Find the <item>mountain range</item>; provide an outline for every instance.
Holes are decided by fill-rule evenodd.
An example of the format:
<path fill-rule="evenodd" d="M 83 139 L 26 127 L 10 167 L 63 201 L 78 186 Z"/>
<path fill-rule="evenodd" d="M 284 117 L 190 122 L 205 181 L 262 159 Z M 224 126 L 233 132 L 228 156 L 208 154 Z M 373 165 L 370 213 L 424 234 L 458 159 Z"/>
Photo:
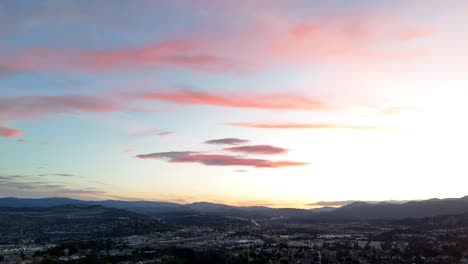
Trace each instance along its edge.
<path fill-rule="evenodd" d="M 222 204 L 203 202 L 199 202 L 188 204 L 180 204 L 168 202 L 107 200 L 99 201 L 88 201 L 65 198 L 14 198 L 12 197 L 0 198 L 0 207 L 49 207 L 65 205 L 85 206 L 98 205 L 112 208 L 123 209 L 142 214 L 153 215 L 182 214 L 195 214 L 199 213 L 216 215 L 241 217 L 255 219 L 264 219 L 268 218 L 281 219 L 333 220 L 360 220 L 395 219 L 432 217 L 439 215 L 444 215 L 468 213 L 468 196 L 460 198 L 433 199 L 400 203 L 390 203 L 386 202 L 378 203 L 356 202 L 337 208 L 327 207 L 315 209 L 277 208 L 272 208 L 261 206 L 233 206 Z"/>

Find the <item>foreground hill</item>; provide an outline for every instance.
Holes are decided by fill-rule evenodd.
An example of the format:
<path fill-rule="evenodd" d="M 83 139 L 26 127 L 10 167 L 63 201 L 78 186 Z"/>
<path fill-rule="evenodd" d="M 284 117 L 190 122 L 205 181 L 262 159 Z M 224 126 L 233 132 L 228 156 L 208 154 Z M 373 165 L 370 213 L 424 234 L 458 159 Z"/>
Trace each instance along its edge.
<path fill-rule="evenodd" d="M 136 213 L 120 209 L 106 207 L 98 205 L 87 206 L 67 205 L 61 205 L 50 207 L 0 207 L 0 243 L 13 242 L 16 240 L 33 240 L 47 242 L 55 242 L 64 239 L 89 239 L 111 237 L 138 234 L 154 231 L 161 231 L 168 230 L 169 227 L 157 221 Z"/>
<path fill-rule="evenodd" d="M 442 229 L 453 229 L 455 228 L 464 229 L 468 228 L 468 213 L 462 213 L 464 214 L 446 215 L 441 215 L 432 217 L 416 218 L 404 219 L 395 221 L 394 223 L 401 225 L 409 226 L 414 229 L 419 230 Z"/>

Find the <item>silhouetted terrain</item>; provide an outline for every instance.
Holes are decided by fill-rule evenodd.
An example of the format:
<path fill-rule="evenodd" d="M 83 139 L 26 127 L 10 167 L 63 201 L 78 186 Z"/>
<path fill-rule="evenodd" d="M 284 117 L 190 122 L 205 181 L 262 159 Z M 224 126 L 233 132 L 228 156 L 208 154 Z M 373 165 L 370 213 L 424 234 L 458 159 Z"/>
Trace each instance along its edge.
<path fill-rule="evenodd" d="M 78 239 L 90 239 L 98 237 L 110 237 L 133 234 L 139 234 L 150 231 L 163 230 L 169 230 L 167 226 L 146 216 L 120 209 L 106 207 L 98 205 L 87 206 L 67 205 L 60 205 L 49 207 L 0 207 L 0 242 L 8 241 L 21 240 L 55 241 L 63 238 L 67 240 L 71 238 Z"/>
<path fill-rule="evenodd" d="M 16 202 L 20 201 L 16 207 L 0 207 L 0 263 L 22 263 L 25 259 L 31 263 L 164 263 L 309 263 L 371 263 L 375 264 L 414 263 L 422 264 L 461 263 L 468 261 L 468 213 L 435 216 L 431 217 L 377 220 L 361 220 L 351 219 L 352 213 L 361 212 L 368 217 L 380 213 L 387 213 L 390 207 L 403 211 L 409 207 L 416 208 L 416 213 L 427 212 L 421 209 L 435 208 L 434 213 L 443 205 L 453 205 L 451 209 L 444 208 L 438 211 L 463 210 L 464 199 L 431 200 L 397 205 L 356 203 L 328 212 L 319 212 L 297 209 L 274 209 L 263 207 L 236 207 L 218 204 L 198 203 L 187 205 L 175 205 L 179 210 L 167 210 L 142 214 L 124 209 L 106 207 L 101 205 L 88 205 L 86 201 L 63 199 L 45 199 L 50 204 L 61 202 L 71 202 L 75 204 L 47 206 L 44 200 L 29 200 L 27 204 L 19 199 L 8 199 Z M 276 214 L 288 215 L 283 217 L 265 217 Z M 234 215 L 261 217 L 256 219 Z M 122 205 L 117 201 L 111 201 L 116 206 Z M 33 203 L 44 205 L 32 207 Z"/>
<path fill-rule="evenodd" d="M 135 201 L 118 201 L 114 200 L 96 201 L 86 201 L 62 198 L 29 199 L 7 198 L 0 198 L 0 206 L 19 207 L 49 207 L 68 204 L 80 206 L 99 205 L 115 208 L 128 210 L 142 214 L 158 216 L 164 216 L 183 213 L 188 214 L 201 213 L 222 216 L 229 216 L 260 219 L 265 218 L 299 219 L 306 220 L 360 220 L 383 219 L 395 219 L 429 217 L 439 215 L 459 214 L 468 212 L 468 195 L 467 197 L 448 199 L 434 199 L 401 203 L 380 203 L 374 204 L 362 202 L 357 202 L 335 209 L 328 208 L 324 211 L 323 209 L 312 209 L 312 210 L 288 208 L 273 208 L 258 206 L 240 207 L 204 202 L 200 202 L 189 204 L 180 204 L 165 202 Z"/>

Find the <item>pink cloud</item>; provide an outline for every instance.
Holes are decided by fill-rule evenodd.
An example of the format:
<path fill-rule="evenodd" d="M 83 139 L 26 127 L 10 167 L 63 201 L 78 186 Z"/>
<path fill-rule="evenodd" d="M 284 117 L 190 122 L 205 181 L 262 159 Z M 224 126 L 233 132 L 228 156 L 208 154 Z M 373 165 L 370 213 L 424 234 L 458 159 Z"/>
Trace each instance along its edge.
<path fill-rule="evenodd" d="M 134 151 L 134 149 L 128 148 L 126 150 L 125 148 L 122 152 L 126 154 L 130 153 Z"/>
<path fill-rule="evenodd" d="M 234 65 L 228 58 L 214 54 L 213 49 L 214 44 L 212 40 L 205 40 L 201 38 L 194 37 L 185 39 L 175 40 L 170 40 L 142 45 L 138 47 L 131 47 L 103 50 L 62 49 L 35 48 L 22 51 L 21 53 L 10 56 L 3 56 L 0 64 L 0 68 L 10 72 L 19 72 L 53 70 L 84 72 L 103 72 L 124 70 L 124 71 L 154 67 L 166 67 L 204 71 L 229 71 L 233 70 Z"/>
<path fill-rule="evenodd" d="M 297 166 L 303 166 L 308 165 L 308 163 L 291 161 L 274 161 L 262 159 L 257 159 L 245 158 L 227 155 L 221 155 L 201 154 L 197 152 L 187 151 L 183 151 L 179 152 L 165 152 L 137 155 L 136 157 L 143 159 L 162 159 L 172 163 L 198 163 L 209 166 L 244 166 L 258 168 L 275 168 Z"/>
<path fill-rule="evenodd" d="M 255 94 L 239 93 L 227 93 L 205 92 L 190 90 L 180 90 L 178 91 L 138 92 L 124 93 L 116 93 L 89 95 L 78 94 L 74 95 L 40 95 L 18 96 L 6 96 L 0 99 L 0 121 L 16 120 L 21 119 L 34 119 L 42 117 L 66 114 L 97 113 L 106 113 L 122 111 L 131 111 L 132 105 L 146 101 L 151 100 L 189 105 L 206 105 L 223 107 L 246 108 L 268 109 L 281 110 L 320 110 L 328 108 L 322 102 L 308 98 L 300 94 L 288 93 L 259 93 Z M 152 130 L 131 135 L 134 136 L 147 136 L 151 135 L 166 136 L 172 134 L 172 131 L 156 130 Z"/>
<path fill-rule="evenodd" d="M 222 93 L 206 92 L 191 90 L 180 90 L 176 91 L 169 91 L 147 92 L 132 95 L 140 99 L 161 101 L 189 105 L 206 105 L 227 107 L 240 108 L 274 109 L 303 110 L 321 110 L 327 107 L 320 101 L 308 98 L 302 95 L 289 93 L 266 93 L 262 94 L 248 93 L 234 93 L 224 92 Z"/>
<path fill-rule="evenodd" d="M 397 33 L 397 35 L 400 39 L 404 41 L 408 41 L 421 38 L 430 37 L 436 35 L 439 31 L 437 28 L 433 27 L 407 27 L 400 29 Z"/>
<path fill-rule="evenodd" d="M 233 126 L 251 128 L 274 129 L 342 129 L 363 130 L 372 130 L 379 129 L 379 127 L 373 126 L 346 125 L 338 124 L 304 123 L 237 123 L 226 123 L 226 125 Z"/>
<path fill-rule="evenodd" d="M 23 131 L 19 129 L 15 129 L 2 126 L 0 126 L 0 136 L 8 138 L 16 137 L 22 135 L 23 133 Z"/>
<path fill-rule="evenodd" d="M 273 146 L 269 145 L 252 145 L 248 146 L 244 146 L 236 147 L 224 148 L 223 150 L 229 151 L 232 152 L 238 152 L 250 154 L 260 154 L 267 155 L 282 154 L 288 152 L 288 149 Z"/>
<path fill-rule="evenodd" d="M 199 38 L 179 40 L 155 43 L 135 48 L 128 48 L 105 51 L 82 52 L 82 57 L 77 61 L 82 65 L 98 71 L 103 71 L 119 69 L 148 67 L 159 66 L 167 66 L 197 70 L 208 70 L 215 71 L 232 69 L 229 61 L 225 58 L 212 54 L 212 44 Z"/>
<path fill-rule="evenodd" d="M 373 13 L 362 10 L 350 10 L 345 12 L 335 11 L 314 18 L 298 20 L 292 19 L 286 13 L 277 11 L 259 21 L 250 34 L 255 43 L 259 43 L 260 47 L 256 54 L 251 54 L 259 61 L 264 61 L 271 65 L 315 65 L 330 62 L 350 65 L 376 63 L 386 63 L 390 61 L 405 61 L 410 57 L 420 57 L 424 55 L 420 48 L 415 48 L 406 44 L 413 40 L 434 36 L 439 32 L 436 26 L 429 24 L 417 24 L 394 15 Z"/>
<path fill-rule="evenodd" d="M 96 50 L 72 49 L 32 48 L 10 55 L 3 55 L 0 59 L 0 69 L 5 72 L 57 70 L 61 71 L 92 72 L 125 71 L 156 67 L 217 72 L 232 72 L 258 70 L 285 65 L 312 64 L 325 59 L 349 63 L 386 59 L 405 58 L 399 49 L 389 52 L 377 48 L 389 44 L 400 44 L 406 41 L 431 36 L 439 31 L 432 25 L 415 25 L 398 17 L 355 10 L 343 12 L 330 10 L 323 16 L 318 15 L 313 18 L 294 19 L 289 12 L 277 10 L 265 10 L 261 14 L 244 9 L 237 15 L 247 16 L 246 25 L 241 31 L 231 31 L 228 27 L 225 32 L 209 35 L 192 35 L 174 39 L 167 39 L 134 46 Z M 417 51 L 403 46 L 404 54 Z"/>

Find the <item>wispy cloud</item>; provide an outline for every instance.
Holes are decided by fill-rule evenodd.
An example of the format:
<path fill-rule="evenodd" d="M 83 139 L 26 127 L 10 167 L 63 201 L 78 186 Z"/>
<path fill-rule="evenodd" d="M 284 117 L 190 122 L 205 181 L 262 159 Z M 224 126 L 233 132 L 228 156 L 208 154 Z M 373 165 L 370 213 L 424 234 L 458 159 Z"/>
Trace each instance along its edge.
<path fill-rule="evenodd" d="M 147 137 L 156 136 L 160 136 L 162 137 L 171 135 L 174 132 L 170 131 L 163 130 L 157 129 L 147 129 L 149 130 L 145 130 L 133 133 L 129 136 L 132 138 Z"/>
<path fill-rule="evenodd" d="M 135 150 L 131 148 L 127 148 L 121 151 L 126 154 L 131 153 Z"/>
<path fill-rule="evenodd" d="M 333 207 L 338 207 L 345 206 L 352 203 L 357 202 L 362 202 L 372 204 L 387 203 L 400 204 L 405 203 L 410 201 L 412 200 L 382 200 L 384 201 L 366 200 L 362 201 L 356 200 L 345 200 L 343 201 L 319 201 L 314 203 L 306 204 L 309 206 L 314 206 Z"/>
<path fill-rule="evenodd" d="M 0 182 L 4 182 L 13 181 L 23 178 L 25 176 L 19 175 L 0 175 Z"/>
<path fill-rule="evenodd" d="M 364 130 L 375 130 L 380 128 L 376 126 L 367 126 L 353 125 L 335 124 L 313 123 L 259 123 L 237 122 L 231 123 L 226 123 L 226 125 L 233 126 L 250 128 L 273 129 L 341 129 Z"/>
<path fill-rule="evenodd" d="M 330 207 L 339 207 L 347 205 L 357 201 L 351 200 L 346 200 L 344 201 L 320 201 L 313 203 L 306 204 L 309 206 L 313 206 Z"/>
<path fill-rule="evenodd" d="M 232 152 L 238 152 L 250 154 L 260 154 L 267 155 L 282 154 L 288 152 L 288 149 L 273 146 L 269 145 L 251 145 L 249 146 L 243 146 L 226 148 L 222 149 L 224 150 Z"/>
<path fill-rule="evenodd" d="M 9 128 L 4 126 L 0 126 L 0 136 L 8 138 L 17 137 L 23 134 L 23 131 L 19 129 Z"/>
<path fill-rule="evenodd" d="M 106 113 L 119 111 L 125 108 L 118 104 L 114 98 L 101 95 L 78 95 L 40 95 L 18 96 L 5 96 L 0 99 L 0 121 L 9 120 L 27 120 L 51 116 L 66 114 L 89 113 Z M 17 137 L 24 133 L 22 130 L 0 126 L 0 136 L 7 137 Z"/>
<path fill-rule="evenodd" d="M 49 180 L 43 181 L 34 180 L 31 176 L 25 175 L 0 175 L 0 191 L 3 195 L 19 197 L 23 196 L 30 197 L 34 196 L 45 197 L 57 196 L 66 197 L 100 197 L 106 197 L 110 198 L 117 197 L 102 190 L 91 187 L 83 187 L 77 188 L 61 183 L 56 183 Z M 54 176 L 63 177 L 72 177 L 72 174 L 41 174 L 40 177 Z"/>
<path fill-rule="evenodd" d="M 182 36 L 176 39 L 168 38 L 158 41 L 151 41 L 141 44 L 97 49 L 91 48 L 52 48 L 38 47 L 26 49 L 3 57 L 0 61 L 0 73 L 29 72 L 52 70 L 75 72 L 93 72 L 126 71 L 154 68 L 182 69 L 195 71 L 228 72 L 250 69 L 273 67 L 279 63 L 285 65 L 310 64 L 318 61 L 329 60 L 351 62 L 373 60 L 393 59 L 398 56 L 373 49 L 374 45 L 399 44 L 416 39 L 433 36 L 439 31 L 434 26 L 422 26 L 405 23 L 397 18 L 356 11 L 342 12 L 326 10 L 326 18 L 317 15 L 315 19 L 291 19 L 291 13 L 262 7 L 262 12 L 267 12 L 268 16 L 259 15 L 251 10 L 244 10 L 239 14 L 246 18 L 245 30 L 238 31 L 224 30 L 224 35 L 180 32 Z M 232 17 L 213 17 L 214 21 L 218 21 L 220 25 L 228 25 L 236 20 Z M 218 14 L 219 10 L 208 9 Z M 82 12 L 83 14 L 94 13 L 94 12 Z M 250 45 L 244 45 L 248 40 Z M 82 19 L 89 20 L 89 16 Z M 255 8 L 249 5 L 249 9 Z"/>
<path fill-rule="evenodd" d="M 56 70 L 74 72 L 103 72 L 127 70 L 139 70 L 147 68 L 173 68 L 215 72 L 224 71 L 231 71 L 235 69 L 233 63 L 226 57 L 213 52 L 213 43 L 201 38 L 187 38 L 176 40 L 167 40 L 159 42 L 145 44 L 138 47 L 127 47 L 102 50 L 70 49 L 37 48 L 24 50 L 20 53 L 2 57 L 0 68 L 4 73 L 27 72 L 34 72 L 46 70 Z"/>
<path fill-rule="evenodd" d="M 168 136 L 174 133 L 175 132 L 169 131 L 164 131 L 157 134 L 162 137 L 167 136 Z"/>
<path fill-rule="evenodd" d="M 300 94 L 287 92 L 281 93 L 228 93 L 207 92 L 185 89 L 187 90 L 142 92 L 113 93 L 101 94 L 36 95 L 20 96 L 7 96 L 0 98 L 0 121 L 27 120 L 44 117 L 68 114 L 106 113 L 132 111 L 132 105 L 142 103 L 149 100 L 187 105 L 205 105 L 225 107 L 282 110 L 323 110 L 327 108 L 323 103 Z M 131 137 L 156 135 L 165 136 L 172 134 L 172 131 L 154 129 L 133 134 Z M 22 134 L 22 130 L 0 126 L 0 136 L 7 137 L 14 137 Z"/>
<path fill-rule="evenodd" d="M 103 96 L 91 95 L 81 95 L 45 95 L 13 96 L 6 96 L 0 99 L 0 119 L 10 120 L 11 119 L 26 119 L 50 115 L 55 114 L 85 112 L 91 113 L 112 112 L 118 111 L 121 108 L 114 102 L 112 98 L 104 98 Z"/>
<path fill-rule="evenodd" d="M 206 144 L 227 145 L 239 145 L 244 144 L 250 142 L 250 140 L 241 139 L 237 138 L 221 138 L 223 139 L 218 139 L 210 140 L 203 142 Z"/>
<path fill-rule="evenodd" d="M 226 155 L 199 154 L 199 152 L 187 151 L 174 151 L 172 152 L 164 152 L 145 154 L 135 156 L 142 159 L 161 159 L 173 163 L 198 163 L 209 166 L 244 166 L 258 168 L 275 168 L 297 166 L 305 166 L 309 163 L 292 161 L 275 161 L 263 159 L 255 159 Z"/>
<path fill-rule="evenodd" d="M 37 176 L 44 177 L 51 176 L 66 177 L 73 177 L 76 175 L 64 173 L 55 173 L 53 174 L 40 174 Z"/>
<path fill-rule="evenodd" d="M 251 93 L 247 92 L 241 93 L 225 92 L 221 93 L 201 91 L 190 89 L 183 89 L 174 91 L 160 91 L 136 93 L 129 95 L 140 99 L 161 101 L 180 104 L 191 105 L 206 105 L 239 108 L 276 109 L 281 110 L 322 110 L 328 107 L 321 101 L 309 98 L 303 95 L 287 92 L 279 93 Z"/>

